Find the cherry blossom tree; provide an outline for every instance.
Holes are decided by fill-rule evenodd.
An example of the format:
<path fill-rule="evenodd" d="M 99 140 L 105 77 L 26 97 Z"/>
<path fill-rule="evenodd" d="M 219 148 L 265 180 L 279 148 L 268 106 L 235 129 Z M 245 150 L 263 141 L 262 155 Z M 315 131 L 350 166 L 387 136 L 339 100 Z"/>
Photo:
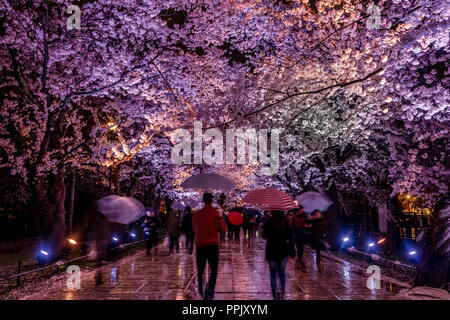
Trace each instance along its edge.
<path fill-rule="evenodd" d="M 427 198 L 432 202 L 448 190 L 448 114 L 449 110 L 448 69 L 448 6 L 445 0 L 376 1 L 376 11 L 368 1 L 270 0 L 251 0 L 87 1 L 52 1 L 0 0 L 1 101 L 0 146 L 1 166 L 27 186 L 31 205 L 57 255 L 64 237 L 64 200 L 66 196 L 64 181 L 70 168 L 96 168 L 99 172 L 114 171 L 116 192 L 121 182 L 128 193 L 152 184 L 159 195 L 170 194 L 180 178 L 191 172 L 192 166 L 164 166 L 169 163 L 154 148 L 167 146 L 158 142 L 179 128 L 192 129 L 194 120 L 202 121 L 205 128 L 283 128 L 281 160 L 282 168 L 272 179 L 258 175 L 256 168 L 237 167 L 228 170 L 250 187 L 270 184 L 284 186 L 294 193 L 307 187 L 322 188 L 330 184 L 367 194 L 369 198 L 379 202 L 389 194 L 408 191 Z M 80 7 L 80 28 L 67 24 L 73 20 L 73 5 Z"/>

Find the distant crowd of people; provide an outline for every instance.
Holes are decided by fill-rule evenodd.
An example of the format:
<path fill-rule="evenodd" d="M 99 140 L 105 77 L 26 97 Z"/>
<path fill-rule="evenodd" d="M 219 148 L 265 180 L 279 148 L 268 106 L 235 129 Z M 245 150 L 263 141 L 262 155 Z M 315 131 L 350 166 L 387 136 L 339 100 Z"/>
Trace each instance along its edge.
<path fill-rule="evenodd" d="M 198 280 L 198 290 L 203 299 L 208 300 L 213 299 L 218 270 L 219 256 L 219 243 L 227 238 L 231 241 L 240 241 L 241 228 L 245 240 L 251 241 L 256 236 L 266 239 L 265 257 L 268 263 L 270 272 L 271 291 L 274 299 L 280 300 L 284 299 L 286 284 L 286 268 L 289 257 L 296 258 L 296 265 L 301 271 L 307 272 L 304 260 L 304 246 L 309 240 L 311 247 L 315 250 L 317 268 L 321 270 L 321 252 L 327 249 L 327 245 L 324 240 L 325 236 L 323 213 L 316 209 L 311 215 L 307 215 L 300 205 L 298 209 L 290 210 L 287 214 L 283 211 L 266 211 L 262 214 L 242 212 L 243 222 L 239 225 L 232 224 L 227 213 L 220 209 L 215 209 L 212 205 L 214 196 L 210 193 L 204 193 L 203 198 L 204 208 L 194 213 L 189 206 L 182 212 L 172 212 L 164 223 L 157 216 L 155 212 L 148 211 L 143 219 L 142 224 L 146 241 L 146 254 L 150 255 L 153 246 L 159 240 L 161 227 L 166 228 L 169 241 L 169 254 L 172 255 L 174 250 L 179 253 L 179 239 L 182 233 L 185 235 L 185 246 L 188 253 L 193 254 L 195 242 Z M 208 262 L 210 269 L 209 279 L 205 287 L 203 283 L 203 274 Z"/>

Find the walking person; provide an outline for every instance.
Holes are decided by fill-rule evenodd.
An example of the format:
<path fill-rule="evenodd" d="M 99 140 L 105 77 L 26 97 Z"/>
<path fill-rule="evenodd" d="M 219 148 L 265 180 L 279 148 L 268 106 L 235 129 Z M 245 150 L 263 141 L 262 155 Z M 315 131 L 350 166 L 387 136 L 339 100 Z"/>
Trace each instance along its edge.
<path fill-rule="evenodd" d="M 156 244 L 159 238 L 159 233 L 160 221 L 156 216 L 155 212 L 149 211 L 147 211 L 145 216 L 141 225 L 143 227 L 144 233 L 144 237 L 146 244 L 146 256 L 150 255 L 151 250 L 154 244 Z M 156 255 L 156 247 L 154 251 L 155 255 Z"/>
<path fill-rule="evenodd" d="M 240 239 L 240 233 L 241 225 L 237 226 L 233 225 L 232 227 L 233 229 L 234 239 L 235 241 L 239 241 Z"/>
<path fill-rule="evenodd" d="M 169 254 L 170 256 L 173 252 L 174 246 L 176 249 L 177 254 L 179 250 L 178 240 L 181 233 L 181 227 L 179 214 L 174 212 L 170 216 L 167 222 L 167 227 L 169 239 Z"/>
<path fill-rule="evenodd" d="M 297 251 L 297 264 L 300 269 L 304 272 L 306 272 L 306 266 L 303 259 L 304 246 L 306 242 L 307 238 L 306 233 L 306 228 L 311 226 L 306 224 L 307 218 L 302 206 L 300 204 L 299 209 L 294 209 L 294 214 L 292 218 L 292 226 L 294 234 Z"/>
<path fill-rule="evenodd" d="M 219 252 L 218 246 L 219 242 L 219 232 L 222 231 L 221 226 L 219 212 L 212 207 L 213 197 L 212 193 L 205 193 L 203 196 L 204 208 L 193 215 L 193 223 L 195 234 L 196 253 L 198 281 L 198 289 L 200 294 L 204 300 L 212 300 L 214 296 L 214 291 L 218 272 Z M 204 290 L 203 286 L 203 275 L 206 264 L 208 262 L 210 269 L 209 280 Z"/>
<path fill-rule="evenodd" d="M 249 230 L 249 215 L 247 213 L 243 213 L 243 221 L 242 225 L 244 241 L 246 239 L 250 239 Z"/>
<path fill-rule="evenodd" d="M 256 223 L 256 217 L 254 215 L 250 215 L 248 221 L 249 239 L 250 240 L 254 237 L 255 233 Z"/>
<path fill-rule="evenodd" d="M 307 221 L 311 226 L 311 247 L 315 250 L 316 254 L 316 264 L 319 271 L 322 270 L 320 265 L 321 259 L 321 251 L 326 251 L 325 236 L 325 230 L 324 221 L 322 213 L 318 210 L 314 210 L 311 215 L 311 219 Z"/>
<path fill-rule="evenodd" d="M 295 257 L 294 241 L 291 228 L 290 228 L 288 219 L 282 211 L 271 211 L 272 216 L 265 221 L 262 238 L 266 239 L 266 249 L 265 256 L 269 265 L 272 296 L 276 300 L 283 300 L 284 298 L 286 282 L 286 267 L 289 256 Z M 277 279 L 280 281 L 280 290 L 278 290 Z"/>
<path fill-rule="evenodd" d="M 230 223 L 229 218 L 229 212 L 227 212 L 226 215 L 226 221 L 227 231 L 227 235 L 228 239 L 232 240 L 233 238 L 233 225 Z"/>
<path fill-rule="evenodd" d="M 187 206 L 185 210 L 185 213 L 182 220 L 182 231 L 185 235 L 186 241 L 186 248 L 190 255 L 191 254 L 193 253 L 194 243 L 194 239 L 195 235 L 193 227 L 192 216 L 192 212 L 191 207 Z"/>
<path fill-rule="evenodd" d="M 257 233 L 259 238 L 262 238 L 262 234 L 264 222 L 264 215 L 265 214 L 261 213 L 257 215 L 256 225 Z"/>
<path fill-rule="evenodd" d="M 222 208 L 220 212 L 219 211 L 220 219 L 220 224 L 221 228 L 220 235 L 220 240 L 223 241 L 225 240 L 226 232 L 226 220 L 227 220 L 223 210 Z"/>

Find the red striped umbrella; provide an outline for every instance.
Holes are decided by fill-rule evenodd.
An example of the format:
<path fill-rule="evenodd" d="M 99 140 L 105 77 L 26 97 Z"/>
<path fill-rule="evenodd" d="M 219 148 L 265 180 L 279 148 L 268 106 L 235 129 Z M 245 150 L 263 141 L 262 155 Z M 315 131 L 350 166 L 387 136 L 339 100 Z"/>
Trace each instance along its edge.
<path fill-rule="evenodd" d="M 251 204 L 262 209 L 267 210 L 279 210 L 283 211 L 299 207 L 289 195 L 282 191 L 270 188 L 265 189 L 260 189 L 254 190 L 250 192 L 244 197 L 242 201 L 248 204 Z"/>

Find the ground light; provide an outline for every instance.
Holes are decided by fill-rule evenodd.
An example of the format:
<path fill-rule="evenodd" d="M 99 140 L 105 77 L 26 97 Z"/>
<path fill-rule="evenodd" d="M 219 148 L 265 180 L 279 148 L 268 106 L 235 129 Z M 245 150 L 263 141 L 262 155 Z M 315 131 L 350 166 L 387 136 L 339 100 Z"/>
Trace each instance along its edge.
<path fill-rule="evenodd" d="M 411 262 L 418 262 L 418 260 L 417 251 L 413 249 L 411 249 L 408 251 L 408 255 L 409 257 Z"/>
<path fill-rule="evenodd" d="M 115 248 L 115 247 L 119 246 L 120 243 L 119 238 L 118 236 L 113 236 L 112 239 L 111 248 Z"/>
<path fill-rule="evenodd" d="M 375 243 L 376 242 L 369 242 L 368 245 L 368 251 L 370 252 L 374 252 L 376 248 Z"/>
<path fill-rule="evenodd" d="M 48 262 L 50 257 L 49 252 L 48 250 L 44 248 L 45 249 L 41 249 L 38 254 L 37 259 L 38 262 L 41 266 L 47 263 Z"/>
<path fill-rule="evenodd" d="M 72 256 L 72 252 L 74 248 L 77 244 L 77 241 L 71 238 L 68 238 L 67 240 L 70 245 L 71 249 L 69 252 L 67 259 L 70 260 L 71 256 Z"/>
<path fill-rule="evenodd" d="M 351 245 L 350 241 L 350 237 L 346 236 L 344 236 L 341 240 L 340 248 L 342 249 L 346 249 L 347 248 Z"/>

